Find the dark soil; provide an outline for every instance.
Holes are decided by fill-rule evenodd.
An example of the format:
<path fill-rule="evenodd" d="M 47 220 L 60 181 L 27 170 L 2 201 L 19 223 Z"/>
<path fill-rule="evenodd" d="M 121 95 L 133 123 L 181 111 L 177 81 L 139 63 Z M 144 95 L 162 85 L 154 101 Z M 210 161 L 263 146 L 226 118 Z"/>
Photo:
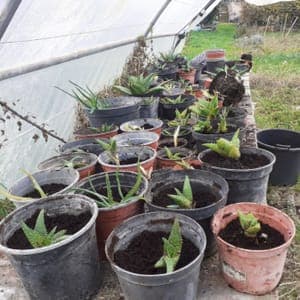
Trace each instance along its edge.
<path fill-rule="evenodd" d="M 154 128 L 154 126 L 148 123 L 146 123 L 141 126 L 146 130 Z"/>
<path fill-rule="evenodd" d="M 138 162 L 139 160 L 139 158 L 137 157 L 131 157 L 133 158 L 129 158 L 122 160 L 124 159 L 120 160 L 120 165 L 125 165 L 134 164 Z"/>
<path fill-rule="evenodd" d="M 261 222 L 261 229 L 258 233 L 256 238 L 246 237 L 243 232 L 243 230 L 240 225 L 239 219 L 237 217 L 227 225 L 224 229 L 220 231 L 219 235 L 222 239 L 231 244 L 245 249 L 258 250 L 270 249 L 282 245 L 285 241 L 283 235 L 278 231 L 268 225 Z M 262 237 L 262 233 L 268 237 L 266 238 Z"/>
<path fill-rule="evenodd" d="M 112 186 L 112 193 L 114 201 L 119 202 L 121 201 L 121 197 L 118 192 L 117 188 L 113 188 Z M 97 192 L 101 195 L 107 196 L 107 189 L 105 188 L 96 188 Z M 126 188 L 122 187 L 121 189 L 122 193 L 124 196 L 129 192 L 130 188 Z M 86 193 L 87 196 L 97 201 L 99 201 L 99 197 L 98 199 L 97 197 L 92 195 L 93 194 Z M 87 188 L 92 191 L 92 188 Z M 83 192 L 82 192 L 83 194 L 85 193 Z"/>
<path fill-rule="evenodd" d="M 175 160 L 180 160 L 186 157 L 187 157 L 187 155 L 179 153 L 178 154 L 179 158 Z M 162 153 L 164 154 L 160 154 L 159 157 L 164 159 L 168 159 L 168 157 L 166 153 Z M 171 153 L 174 154 L 176 153 Z"/>
<path fill-rule="evenodd" d="M 218 201 L 220 198 L 207 187 L 198 185 L 194 186 L 192 185 L 194 204 L 194 208 L 199 208 L 208 206 Z M 174 188 L 178 188 L 181 192 L 183 186 L 181 185 L 175 184 L 171 187 L 167 187 L 167 188 L 163 190 L 160 190 L 159 193 L 154 193 L 152 204 L 162 207 L 166 207 L 170 205 L 174 205 L 176 203 L 167 195 L 170 194 L 176 194 Z"/>
<path fill-rule="evenodd" d="M 45 210 L 45 222 L 48 232 L 56 226 L 57 226 L 57 231 L 62 230 L 67 230 L 66 234 L 70 235 L 75 233 L 87 224 L 91 217 L 91 212 L 86 212 L 82 213 L 76 216 L 67 214 L 61 214 L 57 216 L 50 216 L 52 217 L 47 216 L 47 212 Z M 8 239 L 7 244 L 8 248 L 19 249 L 32 249 L 32 247 L 25 236 L 22 229 L 20 228 Z M 34 228 L 36 220 L 40 210 L 37 210 L 30 219 L 25 220 L 25 222 L 30 228 Z"/>
<path fill-rule="evenodd" d="M 229 70 L 227 74 L 223 71 L 218 73 L 211 83 L 209 90 L 210 94 L 214 94 L 214 92 L 218 92 L 223 98 L 224 102 L 223 103 L 224 106 L 228 106 L 232 104 L 235 104 L 241 101 L 245 91 L 245 89 L 242 83 L 237 81 L 234 76 Z"/>
<path fill-rule="evenodd" d="M 60 191 L 67 187 L 63 184 L 58 184 L 52 183 L 54 184 L 47 184 L 40 186 L 47 195 L 51 195 Z M 22 197 L 35 198 L 41 198 L 41 197 L 38 191 L 34 190 L 33 190 Z"/>
<path fill-rule="evenodd" d="M 163 245 L 162 238 L 168 238 L 168 234 L 164 232 L 156 232 L 144 231 L 132 240 L 126 249 L 117 251 L 114 256 L 114 261 L 118 266 L 131 272 L 142 274 L 162 274 L 166 272 L 165 268 L 154 268 L 155 263 L 160 259 L 163 254 Z M 177 270 L 185 266 L 191 262 L 199 255 L 199 251 L 195 245 L 190 241 L 183 237 L 183 245 L 180 259 L 176 267 L 176 271 Z"/>
<path fill-rule="evenodd" d="M 172 142 L 165 142 L 163 141 L 159 143 L 159 149 L 164 149 L 162 148 L 167 147 L 169 148 L 174 147 L 174 143 Z M 178 147 L 180 147 L 184 145 L 185 144 L 184 141 L 178 141 L 177 146 Z"/>
<path fill-rule="evenodd" d="M 230 169 L 252 169 L 260 167 L 269 164 L 270 162 L 265 156 L 256 154 L 247 154 L 241 153 L 241 156 L 239 160 L 235 160 L 230 158 L 225 158 L 214 152 L 208 152 L 201 160 L 204 162 L 209 164 L 213 166 Z"/>
<path fill-rule="evenodd" d="M 150 158 L 150 154 L 148 153 L 140 153 L 142 154 L 136 153 L 121 153 L 123 154 L 119 156 L 119 159 L 120 165 L 136 164 L 136 163 L 140 162 L 140 163 L 149 159 Z M 116 165 L 116 162 L 112 160 L 111 159 L 109 163 Z"/>

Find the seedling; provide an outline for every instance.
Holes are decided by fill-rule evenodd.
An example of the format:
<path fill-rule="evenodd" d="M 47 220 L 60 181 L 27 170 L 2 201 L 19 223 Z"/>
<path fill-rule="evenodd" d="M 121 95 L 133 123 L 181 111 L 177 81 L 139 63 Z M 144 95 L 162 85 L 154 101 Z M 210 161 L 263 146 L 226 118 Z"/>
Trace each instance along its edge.
<path fill-rule="evenodd" d="M 112 207 L 120 204 L 127 203 L 137 198 L 137 193 L 139 189 L 142 182 L 142 174 L 140 169 L 138 165 L 139 172 L 138 170 L 135 184 L 132 187 L 125 196 L 122 191 L 119 177 L 119 173 L 117 171 L 115 174 L 116 181 L 118 194 L 121 200 L 116 200 L 114 196 L 109 177 L 109 174 L 105 173 L 106 191 L 107 191 L 106 196 L 98 192 L 94 186 L 91 180 L 89 180 L 90 188 L 91 189 L 77 188 L 76 187 L 75 191 L 82 192 L 85 194 L 93 196 L 98 206 L 103 208 Z"/>
<path fill-rule="evenodd" d="M 174 148 L 175 147 L 179 146 L 178 145 L 178 138 L 180 131 L 180 126 L 178 126 L 175 131 L 173 137 Z"/>
<path fill-rule="evenodd" d="M 181 95 L 175 98 L 176 99 L 166 97 L 161 99 L 161 101 L 160 99 L 161 103 L 166 104 L 172 104 L 170 105 L 180 104 L 185 102 L 185 100 Z"/>
<path fill-rule="evenodd" d="M 168 159 L 171 160 L 179 160 L 183 157 L 182 156 L 181 154 L 176 152 L 177 153 L 172 153 L 170 149 L 168 147 L 164 147 L 164 149 Z"/>
<path fill-rule="evenodd" d="M 76 156 L 68 160 L 63 160 L 63 167 L 71 168 L 76 169 L 78 169 L 84 167 L 88 165 L 80 156 Z"/>
<path fill-rule="evenodd" d="M 219 114 L 218 97 L 216 93 L 215 95 L 210 97 L 211 98 L 207 100 L 205 99 L 201 99 L 193 104 L 189 109 L 194 113 L 195 113 L 197 117 L 201 117 L 209 121 L 213 120 Z"/>
<path fill-rule="evenodd" d="M 180 54 L 176 54 L 172 51 L 168 51 L 170 52 L 162 53 L 160 51 L 160 54 L 158 60 L 161 62 L 167 63 L 171 63 L 176 62 L 177 59 L 182 58 L 183 58 Z"/>
<path fill-rule="evenodd" d="M 193 70 L 193 68 L 191 67 L 189 62 L 186 62 L 185 64 L 181 66 L 181 70 L 184 72 L 189 72 Z"/>
<path fill-rule="evenodd" d="M 228 129 L 227 127 L 227 123 L 226 119 L 228 114 L 228 110 L 225 108 L 224 107 L 221 111 L 220 115 L 219 113 L 219 118 L 220 120 L 218 124 L 218 132 L 221 133 L 226 133 Z"/>
<path fill-rule="evenodd" d="M 245 214 L 239 211 L 238 212 L 238 216 L 240 224 L 244 232 L 245 237 L 256 238 L 257 234 L 261 229 L 261 225 L 258 219 L 251 213 Z"/>
<path fill-rule="evenodd" d="M 96 110 L 106 109 L 106 108 L 110 107 L 110 105 L 107 101 L 106 99 L 102 98 L 100 99 L 97 94 L 95 94 L 87 85 L 85 88 L 71 81 L 68 81 L 74 86 L 74 90 L 73 88 L 70 93 L 56 86 L 57 89 L 68 95 L 80 103 L 86 108 L 90 110 L 90 113 L 92 113 Z"/>
<path fill-rule="evenodd" d="M 144 127 L 143 126 L 133 125 L 128 123 L 124 125 L 124 129 L 127 131 L 140 131 L 144 130 Z"/>
<path fill-rule="evenodd" d="M 170 127 L 172 128 L 167 128 L 163 129 L 162 133 L 164 134 L 162 135 L 173 137 L 176 130 L 176 128 L 174 132 L 174 127 Z M 188 135 L 190 132 L 187 128 L 183 128 L 181 127 L 178 134 L 178 138 L 180 136 Z"/>
<path fill-rule="evenodd" d="M 113 124 L 105 124 L 107 123 L 103 124 L 99 127 L 90 127 L 88 128 L 96 133 L 103 133 L 112 131 L 115 127 Z"/>
<path fill-rule="evenodd" d="M 191 186 L 190 181 L 188 176 L 185 176 L 185 178 L 182 191 L 176 188 L 174 188 L 176 194 L 168 194 L 168 196 L 177 204 L 175 205 L 168 206 L 168 207 L 173 208 L 180 208 L 189 209 L 193 208 L 194 204 L 193 203 L 193 195 Z"/>
<path fill-rule="evenodd" d="M 38 217 L 37 217 L 34 229 L 31 228 L 26 224 L 22 221 L 21 223 L 21 227 L 28 241 L 31 245 L 34 248 L 38 248 L 48 246 L 59 242 L 70 236 L 65 234 L 67 230 L 61 230 L 57 232 L 56 233 L 57 226 L 55 226 L 49 233 L 47 230 L 45 223 L 45 215 L 44 217 L 45 212 L 43 208 L 39 213 Z"/>
<path fill-rule="evenodd" d="M 117 145 L 116 141 L 112 139 L 107 143 L 98 139 L 96 141 L 102 146 L 105 151 L 107 151 L 107 152 L 109 156 L 113 161 L 116 165 L 120 165 L 120 162 L 117 151 Z"/>
<path fill-rule="evenodd" d="M 177 264 L 180 258 L 181 253 L 182 249 L 183 240 L 182 239 L 180 226 L 179 221 L 175 219 L 169 236 L 168 239 L 164 238 L 162 238 L 163 244 L 163 256 L 155 263 L 154 267 L 157 268 L 166 268 L 166 273 L 170 273 L 174 271 Z"/>
<path fill-rule="evenodd" d="M 233 136 L 230 142 L 229 140 L 223 138 L 219 138 L 216 142 L 217 143 L 206 143 L 202 145 L 204 146 L 224 157 L 231 158 L 237 160 L 240 158 L 240 146 L 239 133 L 239 129 L 238 129 Z"/>
<path fill-rule="evenodd" d="M 181 112 L 177 109 L 176 108 L 175 115 L 175 119 L 168 122 L 168 125 L 172 127 L 183 126 L 189 125 L 188 124 L 189 121 L 190 115 L 187 109 L 186 109 Z"/>
<path fill-rule="evenodd" d="M 161 84 L 153 87 L 152 85 L 155 80 L 156 76 L 153 74 L 149 74 L 149 75 L 144 77 L 143 75 L 135 76 L 130 76 L 128 77 L 128 81 L 126 86 L 114 85 L 114 89 L 122 93 L 123 94 L 133 96 L 147 96 L 155 94 L 160 92 L 165 89 L 164 88 Z"/>

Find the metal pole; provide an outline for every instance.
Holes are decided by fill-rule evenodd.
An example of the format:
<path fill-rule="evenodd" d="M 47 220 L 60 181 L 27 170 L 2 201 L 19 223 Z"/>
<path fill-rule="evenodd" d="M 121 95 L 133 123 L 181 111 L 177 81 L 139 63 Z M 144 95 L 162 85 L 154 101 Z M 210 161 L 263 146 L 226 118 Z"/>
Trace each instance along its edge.
<path fill-rule="evenodd" d="M 85 49 L 75 52 L 63 56 L 55 57 L 50 59 L 44 60 L 34 63 L 16 67 L 11 69 L 3 70 L 0 74 L 0 81 L 13 77 L 19 76 L 28 73 L 38 70 L 46 68 L 52 66 L 64 63 L 72 60 L 77 59 L 99 53 L 116 48 L 124 46 L 135 43 L 139 40 L 139 36 L 138 38 L 134 38 L 122 41 L 114 42 L 103 45 L 100 45 L 93 48 Z M 178 33 L 169 33 L 148 37 L 146 37 L 146 40 L 174 36 Z"/>

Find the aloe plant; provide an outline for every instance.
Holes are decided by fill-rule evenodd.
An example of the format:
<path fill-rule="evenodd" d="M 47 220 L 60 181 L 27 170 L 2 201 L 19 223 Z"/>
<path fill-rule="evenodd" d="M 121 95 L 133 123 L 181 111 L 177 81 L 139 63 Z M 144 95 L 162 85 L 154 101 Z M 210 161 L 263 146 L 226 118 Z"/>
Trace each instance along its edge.
<path fill-rule="evenodd" d="M 21 223 L 21 227 L 28 241 L 31 245 L 34 248 L 38 248 L 48 246 L 59 242 L 65 239 L 65 238 L 69 236 L 65 234 L 67 230 L 61 230 L 57 232 L 56 229 L 57 229 L 56 225 L 49 233 L 47 230 L 45 223 L 45 215 L 44 217 L 45 212 L 43 208 L 39 213 L 38 217 L 37 217 L 35 225 L 33 229 L 28 226 L 27 224 L 22 221 Z"/>
<path fill-rule="evenodd" d="M 193 194 L 189 178 L 188 176 L 185 176 L 183 187 L 182 191 L 176 188 L 174 188 L 176 194 L 168 194 L 168 198 L 169 196 L 175 203 L 175 205 L 171 205 L 168 207 L 173 208 L 181 208 L 188 209 L 193 208 L 194 205 L 193 200 Z"/>
<path fill-rule="evenodd" d="M 68 95 L 80 103 L 92 113 L 96 110 L 101 110 L 110 107 L 110 105 L 107 100 L 103 98 L 99 98 L 99 96 L 95 93 L 87 86 L 85 88 L 71 81 L 69 81 L 74 87 L 75 88 L 71 90 L 71 93 L 68 92 L 59 87 L 56 86 L 57 89 Z"/>
<path fill-rule="evenodd" d="M 207 120 L 211 121 L 213 119 L 218 116 L 219 111 L 218 100 L 218 96 L 215 94 L 214 96 L 210 96 L 210 98 L 208 99 L 201 99 L 197 101 L 191 106 L 189 108 L 192 112 L 196 114 L 197 117 L 201 117 L 206 119 Z"/>
<path fill-rule="evenodd" d="M 103 124 L 99 127 L 89 127 L 87 128 L 95 132 L 96 133 L 103 133 L 111 131 L 115 128 L 115 125 L 111 124 L 107 124 L 105 123 Z"/>
<path fill-rule="evenodd" d="M 257 235 L 257 234 L 261 229 L 261 225 L 258 219 L 251 213 L 245 214 L 239 211 L 238 212 L 238 216 L 240 224 L 244 232 L 244 235 L 251 238 L 255 238 Z"/>
<path fill-rule="evenodd" d="M 177 109 L 176 108 L 175 115 L 175 119 L 168 122 L 168 126 L 172 127 L 183 126 L 187 126 L 190 118 L 190 114 L 187 109 L 186 109 L 181 112 Z"/>
<path fill-rule="evenodd" d="M 110 139 L 108 143 L 100 140 L 98 139 L 95 140 L 102 146 L 104 150 L 108 152 L 108 154 L 113 161 L 116 165 L 120 165 L 120 162 L 117 151 L 117 145 L 116 140 Z"/>
<path fill-rule="evenodd" d="M 70 168 L 77 169 L 87 166 L 88 164 L 84 161 L 83 160 L 80 156 L 76 156 L 74 157 L 69 160 L 63 160 L 63 166 L 66 167 Z"/>
<path fill-rule="evenodd" d="M 172 104 L 170 105 L 179 104 L 185 102 L 185 100 L 181 95 L 175 98 L 170 98 L 166 97 L 161 99 L 160 102 L 163 104 Z"/>
<path fill-rule="evenodd" d="M 163 244 L 163 256 L 154 264 L 155 268 L 166 268 L 166 273 L 170 273 L 174 271 L 177 264 L 180 258 L 181 253 L 182 249 L 183 240 L 181 235 L 181 231 L 179 221 L 175 219 L 169 236 L 168 239 L 164 238 L 162 238 Z"/>
<path fill-rule="evenodd" d="M 172 152 L 168 147 L 164 147 L 164 149 L 168 159 L 173 160 L 180 160 L 182 158 L 181 154 L 176 152 L 177 153 L 172 153 Z"/>
<path fill-rule="evenodd" d="M 217 143 L 204 143 L 203 146 L 204 146 L 224 157 L 231 158 L 237 160 L 240 158 L 240 147 L 239 132 L 239 128 L 234 134 L 230 142 L 229 140 L 223 138 L 219 138 L 216 142 Z"/>
<path fill-rule="evenodd" d="M 176 61 L 177 59 L 182 57 L 181 54 L 176 54 L 172 51 L 171 51 L 164 53 L 160 52 L 158 59 L 160 61 L 166 63 L 172 63 Z"/>
<path fill-rule="evenodd" d="M 150 75 L 144 77 L 143 75 L 135 76 L 129 76 L 128 79 L 126 86 L 114 85 L 114 89 L 122 93 L 123 94 L 133 96 L 147 96 L 155 94 L 164 90 L 164 88 L 161 84 L 157 86 L 152 87 L 152 83 L 154 82 L 156 76 L 153 74 L 148 74 Z"/>

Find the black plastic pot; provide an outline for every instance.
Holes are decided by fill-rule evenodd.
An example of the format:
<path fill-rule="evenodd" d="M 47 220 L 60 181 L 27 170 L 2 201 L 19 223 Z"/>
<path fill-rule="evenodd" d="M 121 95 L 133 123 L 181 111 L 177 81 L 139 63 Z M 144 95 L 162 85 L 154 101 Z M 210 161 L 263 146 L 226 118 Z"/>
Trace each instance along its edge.
<path fill-rule="evenodd" d="M 257 168 L 249 169 L 230 169 L 213 166 L 205 162 L 205 155 L 213 150 L 208 149 L 202 152 L 198 155 L 198 159 L 203 162 L 202 168 L 208 169 L 210 171 L 222 176 L 224 178 L 225 178 L 229 185 L 229 191 L 227 203 L 230 204 L 234 203 L 245 202 L 266 203 L 266 196 L 269 176 L 272 170 L 273 166 L 275 162 L 275 156 L 270 152 L 262 149 L 252 148 L 242 148 L 240 153 L 251 154 L 257 154 L 265 156 L 268 159 L 269 163 L 263 166 Z"/>
<path fill-rule="evenodd" d="M 111 107 L 105 109 L 97 110 L 92 113 L 91 114 L 89 110 L 85 109 L 85 112 L 89 120 L 92 127 L 99 127 L 103 124 L 110 124 L 119 125 L 124 122 L 134 119 L 139 118 L 140 98 L 132 97 L 127 97 L 119 97 L 107 99 L 107 101 Z"/>
<path fill-rule="evenodd" d="M 182 98 L 186 100 L 182 103 L 176 104 L 165 104 L 160 101 L 159 106 L 159 115 L 161 119 L 164 119 L 171 120 L 175 119 L 176 115 L 175 113 L 176 109 L 180 111 L 181 112 L 190 106 L 195 102 L 195 97 L 192 95 L 184 95 Z"/>
<path fill-rule="evenodd" d="M 204 133 L 200 133 L 193 130 L 192 132 L 192 136 L 196 143 L 197 151 L 200 152 L 207 149 L 207 148 L 202 145 L 205 143 L 212 143 L 216 142 L 219 138 L 224 138 L 230 140 L 231 140 L 237 128 L 235 126 L 231 126 L 233 127 L 228 126 L 229 132 L 225 133 L 208 133 L 210 134 Z"/>
<path fill-rule="evenodd" d="M 87 299 L 91 299 L 97 292 L 101 284 L 101 270 L 96 241 L 95 228 L 95 222 L 97 217 L 98 211 L 97 205 L 93 201 L 86 197 L 79 195 L 59 195 L 38 200 L 30 204 L 16 210 L 7 216 L 0 224 L 0 251 L 6 254 L 17 272 L 21 280 L 31 299 L 35 300 L 66 299 L 78 300 Z M 46 213 L 56 215 L 62 214 L 77 215 L 84 212 L 91 212 L 91 217 L 87 224 L 78 231 L 60 242 L 46 247 L 24 250 L 8 248 L 7 243 L 8 239 L 21 227 L 21 221 L 25 221 L 31 217 L 36 211 L 44 208 Z"/>
<path fill-rule="evenodd" d="M 226 181 L 222 177 L 215 174 L 214 173 L 201 170 L 183 170 L 181 171 L 165 170 L 154 171 L 151 179 L 149 189 L 145 196 L 146 200 L 146 205 L 150 211 L 156 211 L 171 212 L 183 214 L 193 219 L 203 227 L 207 238 L 207 245 L 205 253 L 206 257 L 212 255 L 216 249 L 215 239 L 210 227 L 211 219 L 215 212 L 219 209 L 225 206 L 229 189 Z M 176 209 L 161 207 L 153 204 L 152 202 L 153 198 L 160 194 L 163 190 L 175 187 L 181 189 L 186 175 L 189 177 L 192 189 L 196 186 L 201 187 L 212 192 L 218 197 L 217 201 L 205 207 L 193 209 Z"/>
<path fill-rule="evenodd" d="M 74 141 L 65 143 L 60 147 L 60 151 L 64 153 L 71 152 L 75 152 L 79 150 L 81 150 L 85 152 L 92 153 L 98 155 L 104 151 L 104 150 L 100 144 L 94 139 L 84 139 L 82 140 Z M 106 139 L 99 139 L 105 142 L 108 142 L 108 140 Z"/>
<path fill-rule="evenodd" d="M 300 132 L 293 131 L 284 129 L 268 129 L 257 132 L 257 139 L 259 148 L 265 149 L 273 153 L 276 157 L 276 161 L 274 165 L 273 170 L 270 176 L 270 183 L 273 185 L 293 185 L 297 183 L 297 179 L 300 175 Z"/>
<path fill-rule="evenodd" d="M 239 128 L 244 128 L 246 125 L 246 118 L 248 114 L 246 109 L 238 107 L 230 107 L 229 110 L 228 115 L 226 119 L 228 124 L 234 125 Z"/>
<path fill-rule="evenodd" d="M 151 97 L 142 97 L 142 100 L 140 106 L 140 111 L 139 118 L 157 118 L 158 116 L 158 112 L 159 98 L 157 97 L 152 97 L 152 101 L 151 101 Z M 149 104 L 146 104 L 148 100 L 149 101 L 151 102 Z"/>

